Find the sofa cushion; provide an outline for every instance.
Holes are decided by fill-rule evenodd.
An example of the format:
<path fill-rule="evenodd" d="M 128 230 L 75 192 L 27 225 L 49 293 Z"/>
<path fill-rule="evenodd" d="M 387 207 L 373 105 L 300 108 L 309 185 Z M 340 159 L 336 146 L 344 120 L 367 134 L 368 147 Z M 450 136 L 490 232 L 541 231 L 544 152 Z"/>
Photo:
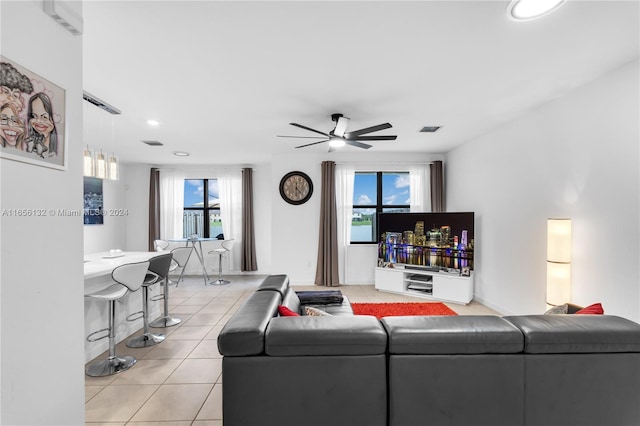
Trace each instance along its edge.
<path fill-rule="evenodd" d="M 297 318 L 287 318 L 275 317 L 270 322 L 265 337 L 265 351 L 267 355 L 275 356 L 354 355 L 370 355 L 385 354 L 387 345 L 387 335 L 378 320 L 372 316 L 301 316 Z"/>
<path fill-rule="evenodd" d="M 524 352 L 529 353 L 586 353 L 621 352 L 640 352 L 640 324 L 617 316 L 591 315 L 531 315 L 527 316 L 508 316 L 503 318 L 518 327 L 524 335 L 525 341 Z"/>
<path fill-rule="evenodd" d="M 301 312 L 300 306 L 300 302 L 296 293 L 292 288 L 288 288 L 285 293 L 282 303 L 282 305 L 286 306 L 290 309 L 295 312 Z"/>
<path fill-rule="evenodd" d="M 278 291 L 283 298 L 289 286 L 289 279 L 287 275 L 282 274 L 280 275 L 271 275 L 267 276 L 259 286 L 257 291 Z"/>
<path fill-rule="evenodd" d="M 577 311 L 575 314 L 588 314 L 603 315 L 604 313 L 601 303 L 595 303 Z"/>
<path fill-rule="evenodd" d="M 305 315 L 310 316 L 324 316 L 331 315 L 331 314 L 321 309 L 310 306 L 304 306 L 304 310 L 303 311 Z"/>
<path fill-rule="evenodd" d="M 269 321 L 277 314 L 277 308 L 281 301 L 280 293 L 273 291 L 253 292 L 245 302 L 233 315 L 225 325 L 219 335 L 217 341 L 219 352 L 226 356 L 241 356 L 258 355 L 264 353 L 264 337 Z"/>
<path fill-rule="evenodd" d="M 582 306 L 568 302 L 569 303 L 566 303 L 568 307 L 568 314 L 574 314 L 578 311 L 584 308 Z"/>
<path fill-rule="evenodd" d="M 381 321 L 389 336 L 389 353 L 394 354 L 456 354 L 521 353 L 523 348 L 523 334 L 514 326 L 498 316 L 405 316 L 401 317 L 383 317 Z"/>
<path fill-rule="evenodd" d="M 543 314 L 547 315 L 566 314 L 568 313 L 568 306 L 565 302 L 565 304 L 551 307 Z"/>
<path fill-rule="evenodd" d="M 278 312 L 280 316 L 284 317 L 288 317 L 301 316 L 298 313 L 293 311 L 286 306 L 282 305 L 278 305 Z"/>

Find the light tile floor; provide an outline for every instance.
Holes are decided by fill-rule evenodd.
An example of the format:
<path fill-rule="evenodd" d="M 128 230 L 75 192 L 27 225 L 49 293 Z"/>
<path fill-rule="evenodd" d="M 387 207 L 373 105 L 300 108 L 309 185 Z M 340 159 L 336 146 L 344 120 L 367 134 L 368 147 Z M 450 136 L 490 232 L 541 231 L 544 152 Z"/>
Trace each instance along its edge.
<path fill-rule="evenodd" d="M 86 424 L 96 426 L 136 426 L 222 426 L 222 399 L 221 356 L 217 349 L 217 337 L 222 327 L 229 318 L 255 289 L 265 276 L 254 275 L 227 277 L 233 284 L 222 286 L 204 286 L 202 277 L 188 277 L 176 288 L 171 289 L 169 303 L 171 315 L 183 319 L 179 325 L 164 329 L 151 329 L 167 336 L 166 340 L 160 344 L 149 348 L 133 349 L 126 347 L 124 341 L 116 346 L 117 355 L 133 355 L 139 361 L 130 369 L 117 375 L 101 378 L 85 377 L 85 406 Z M 338 287 L 353 302 L 384 302 L 425 301 L 425 299 L 376 291 L 372 285 Z M 475 301 L 468 305 L 446 304 L 461 315 L 500 315 Z M 328 289 L 311 285 L 307 286 L 296 286 L 296 290 Z"/>

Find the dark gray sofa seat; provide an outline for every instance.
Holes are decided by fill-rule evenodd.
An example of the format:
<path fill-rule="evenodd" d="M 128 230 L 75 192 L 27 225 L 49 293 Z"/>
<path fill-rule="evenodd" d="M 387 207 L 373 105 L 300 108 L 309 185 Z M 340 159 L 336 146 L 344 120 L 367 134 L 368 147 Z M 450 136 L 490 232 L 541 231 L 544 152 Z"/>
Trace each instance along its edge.
<path fill-rule="evenodd" d="M 521 330 L 525 339 L 525 424 L 536 426 L 556 425 L 571 426 L 597 425 L 618 426 L 635 426 L 640 424 L 640 325 L 626 319 L 609 315 L 534 315 L 530 316 L 509 316 L 504 318 Z"/>
<path fill-rule="evenodd" d="M 513 426 L 523 424 L 524 362 L 522 354 L 524 336 L 516 327 L 499 317 L 485 316 L 463 316 L 455 317 L 424 316 L 420 317 L 386 317 L 381 320 L 389 336 L 389 426 L 443 425 L 468 425 Z"/>

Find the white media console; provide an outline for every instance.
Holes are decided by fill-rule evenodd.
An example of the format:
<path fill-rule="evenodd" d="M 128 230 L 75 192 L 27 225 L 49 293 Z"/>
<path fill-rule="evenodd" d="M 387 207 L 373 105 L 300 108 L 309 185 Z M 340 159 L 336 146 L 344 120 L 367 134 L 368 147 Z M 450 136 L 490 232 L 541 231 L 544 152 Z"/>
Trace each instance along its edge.
<path fill-rule="evenodd" d="M 382 291 L 411 295 L 436 300 L 464 304 L 468 304 L 473 298 L 473 276 L 464 276 L 443 272 L 436 272 L 418 268 L 406 267 L 395 264 L 393 268 L 385 268 L 377 267 L 375 273 L 375 289 Z"/>

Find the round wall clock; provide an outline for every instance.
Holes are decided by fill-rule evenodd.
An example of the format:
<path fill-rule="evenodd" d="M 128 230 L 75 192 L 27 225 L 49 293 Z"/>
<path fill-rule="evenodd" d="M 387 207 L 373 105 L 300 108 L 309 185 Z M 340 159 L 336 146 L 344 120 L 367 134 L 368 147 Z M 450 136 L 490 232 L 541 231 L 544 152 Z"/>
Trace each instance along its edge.
<path fill-rule="evenodd" d="M 281 179 L 279 188 L 280 190 L 280 194 L 285 201 L 294 205 L 299 205 L 305 203 L 311 198 L 313 191 L 313 185 L 309 176 L 303 172 L 297 171 L 293 171 L 288 173 Z"/>

